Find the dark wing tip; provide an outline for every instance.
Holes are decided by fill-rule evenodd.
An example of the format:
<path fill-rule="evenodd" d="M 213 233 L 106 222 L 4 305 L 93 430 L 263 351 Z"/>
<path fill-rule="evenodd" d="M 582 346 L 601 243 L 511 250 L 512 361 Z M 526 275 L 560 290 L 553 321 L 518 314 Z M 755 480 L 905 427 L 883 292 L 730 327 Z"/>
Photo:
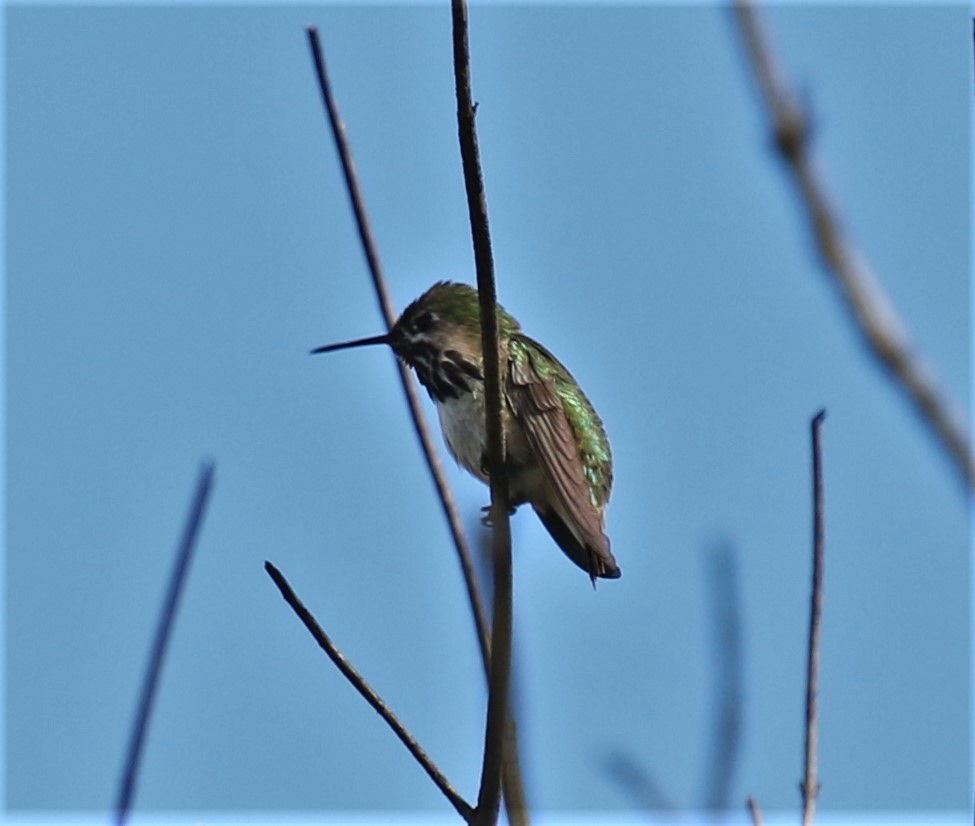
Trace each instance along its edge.
<path fill-rule="evenodd" d="M 594 585 L 597 578 L 616 579 L 621 578 L 621 572 L 609 548 L 608 539 L 604 538 L 598 545 L 593 542 L 582 544 L 574 535 L 567 524 L 555 510 L 543 508 L 532 502 L 534 510 L 556 543 L 574 564 L 588 573 Z"/>
<path fill-rule="evenodd" d="M 621 578 L 621 570 L 614 562 L 610 563 L 597 553 L 590 548 L 586 548 L 589 552 L 589 568 L 590 580 L 595 591 L 597 578 L 613 580 Z"/>
<path fill-rule="evenodd" d="M 590 566 L 589 573 L 592 586 L 594 591 L 596 590 L 597 578 L 614 580 L 621 578 L 621 570 L 617 565 L 610 568 L 594 553 L 590 550 Z"/>

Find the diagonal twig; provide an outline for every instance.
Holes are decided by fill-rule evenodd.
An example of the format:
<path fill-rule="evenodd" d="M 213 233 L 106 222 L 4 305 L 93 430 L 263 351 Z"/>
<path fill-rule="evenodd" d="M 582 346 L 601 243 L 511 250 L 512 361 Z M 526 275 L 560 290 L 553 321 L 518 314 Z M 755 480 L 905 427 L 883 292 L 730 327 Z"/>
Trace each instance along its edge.
<path fill-rule="evenodd" d="M 474 810 L 454 788 L 421 746 L 386 704 L 342 654 L 296 595 L 284 576 L 272 563 L 266 561 L 264 567 L 286 601 L 318 644 L 348 681 L 385 721 L 465 821 L 470 822 Z"/>
<path fill-rule="evenodd" d="M 825 538 L 824 527 L 824 508 L 821 430 L 827 411 L 821 410 L 812 418 L 811 427 L 813 467 L 813 563 L 809 634 L 807 658 L 807 679 L 804 780 L 801 786 L 803 801 L 803 826 L 812 826 L 819 789 L 818 770 L 818 694 L 820 647 L 820 631 L 823 600 L 823 575 Z"/>
<path fill-rule="evenodd" d="M 457 553 L 471 608 L 485 673 L 489 671 L 490 641 L 486 611 L 476 580 L 473 558 L 463 530 L 460 518 L 441 463 L 422 411 L 419 396 L 405 366 L 396 358 L 397 369 L 410 411 L 414 428 L 439 497 Z M 379 259 L 377 248 L 367 216 L 357 174 L 343 123 L 331 90 L 317 28 L 309 25 L 307 32 L 319 85 L 343 171 L 360 238 L 381 311 L 388 329 L 392 328 L 396 318 Z"/>
<path fill-rule="evenodd" d="M 212 486 L 214 470 L 213 463 L 207 463 L 202 466 L 175 560 L 146 671 L 127 753 L 115 811 L 118 826 L 125 823 L 130 810 L 149 721 L 161 674 L 163 662 L 171 635 L 177 609 L 188 575 L 190 565 Z"/>
<path fill-rule="evenodd" d="M 735 0 L 734 7 L 747 54 L 753 68 L 772 127 L 776 145 L 799 190 L 825 270 L 831 276 L 856 327 L 871 351 L 933 432 L 968 487 L 975 488 L 975 458 L 972 454 L 969 435 L 961 418 L 931 371 L 914 350 L 906 328 L 867 261 L 842 232 L 839 220 L 812 160 L 809 144 L 808 118 L 776 63 L 774 54 L 762 30 L 756 11 L 749 0 Z"/>
<path fill-rule="evenodd" d="M 452 0 L 452 38 L 459 139 L 477 272 L 484 367 L 488 470 L 490 479 L 491 503 L 493 578 L 492 650 L 484 754 L 478 802 L 478 823 L 496 823 L 500 803 L 502 770 L 509 695 L 512 634 L 512 568 L 510 527 L 508 509 L 509 498 L 502 419 L 502 373 L 499 346 L 496 291 L 488 220 L 475 125 L 475 109 L 471 92 L 467 5 L 465 0 Z"/>

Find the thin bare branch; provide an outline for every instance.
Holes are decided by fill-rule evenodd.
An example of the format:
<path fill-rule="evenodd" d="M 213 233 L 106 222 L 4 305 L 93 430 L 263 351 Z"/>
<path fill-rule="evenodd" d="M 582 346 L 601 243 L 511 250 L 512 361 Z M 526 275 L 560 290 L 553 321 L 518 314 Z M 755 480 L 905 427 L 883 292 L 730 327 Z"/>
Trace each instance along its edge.
<path fill-rule="evenodd" d="M 266 561 L 264 567 L 286 601 L 318 644 L 348 681 L 385 721 L 465 821 L 470 822 L 475 811 L 453 787 L 429 756 L 386 704 L 342 654 L 296 595 L 284 576 L 272 563 Z"/>
<path fill-rule="evenodd" d="M 906 328 L 866 260 L 842 231 L 838 217 L 811 157 L 807 117 L 777 64 L 752 3 L 747 0 L 735 0 L 734 7 L 747 54 L 753 68 L 772 127 L 776 145 L 799 190 L 824 268 L 832 278 L 853 322 L 875 356 L 936 436 L 967 486 L 975 489 L 975 459 L 964 422 L 928 367 L 914 350 Z"/>
<path fill-rule="evenodd" d="M 513 709 L 513 704 L 509 698 L 509 712 L 505 726 L 503 749 L 502 780 L 503 801 L 509 826 L 529 826 L 531 821 L 525 794 L 517 734 L 517 726 Z"/>
<path fill-rule="evenodd" d="M 518 685 L 516 651 L 512 643 L 512 662 L 508 703 L 509 713 L 506 729 L 502 770 L 502 801 L 509 826 L 529 826 L 531 819 L 525 795 L 517 735 L 516 720 L 519 716 L 518 701 Z M 493 557 L 493 535 L 489 527 L 479 520 L 477 525 L 478 547 L 477 552 L 478 580 L 487 590 L 486 597 L 490 599 L 494 594 L 490 589 L 492 573 L 491 568 Z"/>
<path fill-rule="evenodd" d="M 807 679 L 804 780 L 801 786 L 803 801 L 803 826 L 812 826 L 819 789 L 818 770 L 818 696 L 821 620 L 823 601 L 823 574 L 825 535 L 824 530 L 824 508 L 821 430 L 827 411 L 821 410 L 811 420 L 813 467 L 813 562 L 809 636 L 807 658 Z"/>
<path fill-rule="evenodd" d="M 423 413 L 418 393 L 406 367 L 396 358 L 396 364 L 415 430 L 436 488 L 459 560 L 473 616 L 485 674 L 489 674 L 490 644 L 487 616 L 474 571 L 473 559 L 452 494 Z M 342 167 L 359 234 L 380 308 L 388 330 L 395 324 L 396 317 L 379 259 L 378 251 L 368 218 L 348 140 L 329 82 L 317 28 L 309 25 L 307 32 L 321 93 Z"/>
<path fill-rule="evenodd" d="M 749 796 L 747 799 L 747 805 L 752 821 L 753 826 L 763 826 L 763 819 L 761 810 L 757 802 L 753 797 Z"/>
<path fill-rule="evenodd" d="M 512 572 L 508 482 L 504 459 L 505 449 L 501 412 L 502 373 L 499 346 L 496 291 L 488 220 L 475 125 L 475 109 L 471 93 L 467 6 L 465 0 L 452 0 L 453 53 L 459 137 L 475 257 L 480 304 L 485 383 L 488 467 L 491 486 L 491 517 L 493 532 L 493 567 L 492 656 L 483 766 L 478 801 L 478 823 L 495 824 L 498 816 L 509 690 L 512 629 Z"/>
<path fill-rule="evenodd" d="M 189 568 L 196 545 L 213 482 L 214 466 L 211 461 L 201 467 L 196 487 L 187 516 L 157 628 L 142 688 L 140 699 L 127 753 L 116 806 L 116 823 L 120 826 L 126 822 L 133 798 L 144 744 L 152 709 L 157 691 L 164 659 L 171 637 L 176 613 L 188 576 Z"/>

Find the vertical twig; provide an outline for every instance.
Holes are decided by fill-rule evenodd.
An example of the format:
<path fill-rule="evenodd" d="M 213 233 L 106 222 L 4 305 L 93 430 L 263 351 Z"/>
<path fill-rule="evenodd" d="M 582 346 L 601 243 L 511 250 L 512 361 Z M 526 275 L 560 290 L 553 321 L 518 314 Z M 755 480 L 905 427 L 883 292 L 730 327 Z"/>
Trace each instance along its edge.
<path fill-rule="evenodd" d="M 519 696 L 519 687 L 517 667 L 517 653 L 512 642 L 511 669 L 508 702 L 509 713 L 506 726 L 502 770 L 502 802 L 509 826 L 529 826 L 531 820 L 525 795 L 516 724 L 519 714 L 518 702 Z M 478 571 L 478 580 L 486 588 L 490 589 L 492 573 L 493 535 L 489 527 L 479 520 L 477 525 L 478 543 L 477 555 Z M 494 591 L 488 590 L 485 597 L 491 600 Z"/>
<path fill-rule="evenodd" d="M 410 732 L 406 728 L 390 708 L 338 649 L 297 596 L 281 572 L 267 560 L 264 567 L 286 601 L 336 667 L 394 732 L 464 820 L 470 822 L 474 810 L 454 788 Z"/>
<path fill-rule="evenodd" d="M 757 13 L 749 0 L 735 0 L 734 8 L 748 58 L 752 65 L 770 121 L 777 149 L 796 184 L 824 270 L 831 278 L 854 325 L 872 353 L 933 433 L 969 489 L 975 488 L 975 460 L 965 423 L 929 368 L 915 351 L 906 327 L 866 259 L 845 235 L 824 183 L 813 161 L 809 145 L 808 119 L 776 63 L 775 56 L 762 31 Z"/>
<path fill-rule="evenodd" d="M 130 810 L 149 721 L 160 678 L 163 661 L 167 650 L 177 609 L 187 578 L 190 564 L 212 485 L 214 465 L 208 462 L 201 467 L 197 484 L 186 521 L 159 619 L 128 748 L 116 806 L 116 825 L 121 826 L 125 823 Z"/>
<path fill-rule="evenodd" d="M 508 510 L 508 483 L 504 460 L 505 450 L 501 414 L 502 404 L 501 395 L 502 377 L 498 337 L 497 306 L 489 228 L 474 119 L 475 111 L 471 92 L 467 8 L 465 0 L 452 0 L 453 51 L 459 138 L 477 271 L 485 381 L 487 446 L 492 505 L 491 516 L 493 531 L 493 592 L 491 672 L 481 782 L 477 808 L 479 823 L 492 824 L 496 822 L 500 803 L 502 767 L 508 706 L 512 629 L 512 571 L 510 529 Z"/>
<path fill-rule="evenodd" d="M 811 424 L 813 468 L 813 563 L 807 673 L 805 744 L 805 771 L 802 786 L 803 808 L 803 826 L 812 826 L 819 789 L 818 770 L 818 695 L 820 644 L 820 629 L 823 600 L 824 530 L 824 508 L 821 430 L 827 412 L 823 408 L 813 418 Z"/>
<path fill-rule="evenodd" d="M 443 468 L 428 429 L 417 392 L 406 367 L 396 358 L 397 368 L 410 411 L 414 428 L 436 487 L 458 556 L 473 616 L 485 674 L 489 673 L 490 651 L 487 616 L 476 578 L 473 560 Z M 365 208 L 363 198 L 345 129 L 332 93 L 317 28 L 309 25 L 307 32 L 319 86 L 340 160 L 359 235 L 381 311 L 388 330 L 394 325 L 396 318 L 379 259 L 378 251 Z"/>

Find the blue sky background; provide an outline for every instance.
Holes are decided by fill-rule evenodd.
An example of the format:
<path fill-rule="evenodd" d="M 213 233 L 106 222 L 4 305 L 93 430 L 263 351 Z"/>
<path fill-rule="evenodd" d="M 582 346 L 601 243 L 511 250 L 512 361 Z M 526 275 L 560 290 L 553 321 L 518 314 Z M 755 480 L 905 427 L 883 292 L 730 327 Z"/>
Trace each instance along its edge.
<path fill-rule="evenodd" d="M 309 358 L 309 347 L 382 331 L 312 72 L 303 26 L 318 24 L 392 291 L 399 309 L 437 279 L 474 280 L 456 130 L 448 4 L 397 7 L 5 7 L 6 237 L 5 811 L 102 813 L 111 805 L 159 602 L 200 460 L 216 459 L 216 485 L 167 664 L 138 792 L 140 811 L 445 812 L 446 804 L 391 734 L 315 647 L 261 569 L 270 558 L 463 793 L 476 797 L 485 692 L 457 564 L 386 352 L 369 350 Z M 593 591 L 528 511 L 514 518 L 518 704 L 529 799 L 538 810 L 633 813 L 634 799 L 609 767 L 624 761 L 647 770 L 679 807 L 705 805 L 715 703 L 711 571 L 716 547 L 733 548 L 743 612 L 743 733 L 730 804 L 753 794 L 768 811 L 798 808 L 811 537 L 809 418 L 825 405 L 827 556 L 821 687 L 821 807 L 828 812 L 957 812 L 964 823 L 971 802 L 969 536 L 964 491 L 932 438 L 864 350 L 817 264 L 792 191 L 773 155 L 729 13 L 718 7 L 476 6 L 471 13 L 474 91 L 501 301 L 572 369 L 605 420 L 617 461 L 607 527 L 624 576 Z M 875 267 L 923 352 L 959 405 L 969 405 L 971 25 L 968 7 L 776 7 L 765 16 L 781 57 L 814 113 L 815 148 L 848 229 Z M 448 462 L 458 500 L 473 529 L 488 492 Z"/>

